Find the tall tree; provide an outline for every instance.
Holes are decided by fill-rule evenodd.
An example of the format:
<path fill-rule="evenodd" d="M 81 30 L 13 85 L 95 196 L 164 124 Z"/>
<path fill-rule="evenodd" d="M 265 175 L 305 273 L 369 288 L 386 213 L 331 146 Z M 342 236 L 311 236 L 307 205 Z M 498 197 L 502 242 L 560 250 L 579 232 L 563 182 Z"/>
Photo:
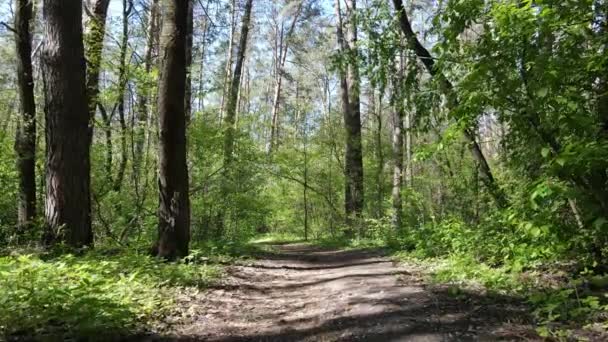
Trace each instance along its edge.
<path fill-rule="evenodd" d="M 122 149 L 121 159 L 114 183 L 114 191 L 120 191 L 123 182 L 128 160 L 127 144 L 128 132 L 125 109 L 125 93 L 128 81 L 127 62 L 128 56 L 127 56 L 129 36 L 129 17 L 134 5 L 132 0 L 122 0 L 122 33 L 120 51 L 120 55 L 117 96 L 116 106 L 118 111 L 121 131 L 121 151 Z"/>
<path fill-rule="evenodd" d="M 403 99 L 400 94 L 402 90 L 403 73 L 402 62 L 400 66 L 397 76 L 393 77 L 391 99 L 390 101 L 393 109 L 393 138 L 392 142 L 393 160 L 392 205 L 392 224 L 396 232 L 402 228 L 403 215 L 402 191 L 404 180 L 404 119 L 405 115 Z"/>
<path fill-rule="evenodd" d="M 224 169 L 229 172 L 229 167 L 233 160 L 234 146 L 234 142 L 236 131 L 235 122 L 236 124 L 236 114 L 243 66 L 246 53 L 253 3 L 253 0 L 247 0 L 245 6 L 245 10 L 242 21 L 241 32 L 238 48 L 238 53 L 235 66 L 230 85 L 230 92 L 227 101 L 225 120 L 224 155 Z"/>
<path fill-rule="evenodd" d="M 153 55 L 155 43 L 159 32 L 157 25 L 159 13 L 159 0 L 151 0 L 148 12 L 145 49 L 143 59 L 143 66 L 145 74 L 143 81 L 138 83 L 137 90 L 137 102 L 136 106 L 137 126 L 135 130 L 135 142 L 133 150 L 133 168 L 136 181 L 138 181 L 141 165 L 142 156 L 144 152 L 145 132 L 147 127 L 149 110 L 148 106 L 151 93 L 152 84 L 147 80 L 152 69 L 153 63 Z"/>
<path fill-rule="evenodd" d="M 17 168 L 19 175 L 18 225 L 24 226 L 31 222 L 36 214 L 36 182 L 35 167 L 36 145 L 36 113 L 34 93 L 34 86 L 31 55 L 32 51 L 32 45 L 31 25 L 33 13 L 33 2 L 29 0 L 17 0 L 15 11 L 15 38 L 17 58 L 17 77 L 20 106 L 20 116 L 15 145 L 17 156 Z"/>
<path fill-rule="evenodd" d="M 420 42 L 413 31 L 402 0 L 392 0 L 399 19 L 400 27 L 410 47 L 415 53 L 427 70 L 429 74 L 440 82 L 442 90 L 448 99 L 448 105 L 449 109 L 453 109 L 458 106 L 458 99 L 451 82 L 436 68 L 435 61 L 429 52 Z M 481 173 L 483 182 L 498 205 L 502 207 L 507 205 L 506 195 L 496 182 L 494 176 L 479 144 L 476 140 L 476 136 L 474 130 L 470 128 L 465 128 L 463 133 L 465 138 L 468 142 L 469 149 Z"/>
<path fill-rule="evenodd" d="M 185 107 L 186 117 L 187 121 L 190 121 L 192 114 L 192 76 L 191 70 L 193 58 L 193 49 L 194 27 L 194 1 L 188 1 L 188 5 L 187 34 L 186 57 L 187 78 L 186 79 L 186 92 L 184 100 L 185 102 Z"/>
<path fill-rule="evenodd" d="M 220 106 L 219 115 L 220 122 L 223 120 L 225 111 L 226 104 L 226 99 L 229 95 L 231 81 L 233 62 L 234 57 L 233 56 L 234 44 L 236 28 L 236 0 L 230 0 L 230 27 L 225 67 L 222 89 L 222 94 Z"/>
<path fill-rule="evenodd" d="M 45 40 L 41 53 L 41 65 L 45 98 L 46 138 L 46 183 L 45 216 L 47 228 L 45 242 L 63 241 L 74 248 L 93 244 L 93 235 L 91 224 L 90 179 L 90 143 L 91 131 L 86 92 L 86 66 L 84 54 L 82 19 L 82 1 L 67 1 L 43 0 L 44 33 Z"/>
<path fill-rule="evenodd" d="M 86 24 L 85 47 L 85 55 L 87 63 L 87 68 L 86 81 L 89 111 L 90 118 L 93 118 L 97 109 L 99 90 L 99 79 L 102 57 L 103 44 L 105 36 L 106 26 L 106 19 L 109 6 L 110 0 L 89 0 L 86 4 L 88 19 Z"/>
<path fill-rule="evenodd" d="M 358 63 L 359 56 L 357 46 L 358 35 L 357 31 L 356 0 L 346 0 L 346 16 L 348 23 L 347 37 L 343 32 L 343 24 L 341 19 L 340 0 L 336 0 L 336 8 L 339 20 L 338 41 L 347 60 L 341 87 L 347 87 L 346 91 L 342 90 L 343 104 L 343 111 L 346 136 L 345 167 L 345 211 L 348 218 L 359 217 L 362 213 L 364 202 L 363 169 L 360 100 L 360 79 Z M 348 98 L 346 104 L 343 103 Z"/>
<path fill-rule="evenodd" d="M 188 171 L 187 167 L 186 122 L 185 102 L 187 73 L 186 66 L 188 11 L 190 1 L 176 0 L 162 0 L 163 22 L 161 36 L 161 50 L 163 54 L 161 62 L 158 99 L 159 124 L 160 128 L 159 151 L 159 180 L 158 238 L 153 249 L 155 255 L 168 259 L 173 259 L 187 255 L 190 236 L 190 209 Z"/>
<path fill-rule="evenodd" d="M 269 146 L 269 154 L 271 154 L 278 143 L 280 98 L 282 89 L 282 82 L 284 75 L 284 68 L 289 47 L 290 42 L 303 6 L 304 1 L 301 1 L 298 6 L 286 34 L 284 31 L 284 24 L 283 22 L 275 28 L 276 33 L 275 54 L 276 58 L 275 63 L 275 86 L 272 107 L 272 113 L 271 134 Z"/>

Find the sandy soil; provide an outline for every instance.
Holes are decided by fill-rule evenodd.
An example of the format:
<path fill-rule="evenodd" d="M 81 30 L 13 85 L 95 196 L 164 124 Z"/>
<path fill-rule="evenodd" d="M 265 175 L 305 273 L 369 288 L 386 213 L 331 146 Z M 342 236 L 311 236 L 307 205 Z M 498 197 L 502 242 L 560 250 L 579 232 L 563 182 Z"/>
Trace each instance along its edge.
<path fill-rule="evenodd" d="M 277 251 L 252 262 L 227 267 L 228 276 L 222 284 L 204 291 L 186 291 L 180 299 L 181 311 L 166 320 L 163 334 L 151 334 L 144 340 L 165 341 L 484 341 L 507 340 L 538 340 L 529 323 L 528 309 L 515 298 L 491 296 L 472 293 L 450 296 L 445 288 L 425 284 L 415 266 L 401 265 L 383 256 L 381 251 L 355 251 L 325 250 L 302 244 L 274 246 Z"/>

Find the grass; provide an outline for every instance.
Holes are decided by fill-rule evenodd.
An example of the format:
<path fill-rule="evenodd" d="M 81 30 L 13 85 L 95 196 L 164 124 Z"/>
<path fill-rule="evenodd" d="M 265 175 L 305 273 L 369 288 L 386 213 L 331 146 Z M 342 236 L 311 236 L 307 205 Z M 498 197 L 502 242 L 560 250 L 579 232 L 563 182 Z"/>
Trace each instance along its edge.
<path fill-rule="evenodd" d="M 556 340 L 593 340 L 595 335 L 607 336 L 608 324 L 608 275 L 599 276 L 587 271 L 576 273 L 564 271 L 562 266 L 541 265 L 529 268 L 524 271 L 504 265 L 500 267 L 493 267 L 480 262 L 470 255 L 450 255 L 433 258 L 420 258 L 406 252 L 396 252 L 394 255 L 398 260 L 422 264 L 428 275 L 431 282 L 438 284 L 447 284 L 459 294 L 461 289 L 470 290 L 483 290 L 493 294 L 506 294 L 520 298 L 529 304 L 536 322 L 538 334 L 544 337 Z"/>
<path fill-rule="evenodd" d="M 167 263 L 144 254 L 123 250 L 115 250 L 110 253 L 102 251 L 94 251 L 77 256 L 71 254 L 56 256 L 29 254 L 0 257 L 0 337 L 21 336 L 26 339 L 61 339 L 69 336 L 98 340 L 110 338 L 99 334 L 127 334 L 146 328 L 173 308 L 175 294 L 183 287 L 204 287 L 221 277 L 221 267 L 190 258 L 178 263 Z"/>

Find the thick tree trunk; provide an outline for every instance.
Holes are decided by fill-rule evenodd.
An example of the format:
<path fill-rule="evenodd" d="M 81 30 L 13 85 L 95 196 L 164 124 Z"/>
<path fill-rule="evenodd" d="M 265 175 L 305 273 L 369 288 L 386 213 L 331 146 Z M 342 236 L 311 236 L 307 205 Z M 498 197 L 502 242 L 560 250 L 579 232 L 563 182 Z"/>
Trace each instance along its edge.
<path fill-rule="evenodd" d="M 86 3 L 87 9 L 87 13 L 89 17 L 86 24 L 85 45 L 85 55 L 87 62 L 87 68 L 86 83 L 88 100 L 89 116 L 93 119 L 97 108 L 99 91 L 99 79 L 102 56 L 103 44 L 105 36 L 106 26 L 106 19 L 110 0 L 91 0 Z"/>
<path fill-rule="evenodd" d="M 347 11 L 347 15 L 349 26 L 347 41 L 348 70 L 347 79 L 349 102 L 349 110 L 344 113 L 344 118 L 346 134 L 345 175 L 346 175 L 345 194 L 345 209 L 347 217 L 360 217 L 362 213 L 364 203 L 363 170 L 361 127 L 360 98 L 360 80 L 358 64 L 357 33 L 356 0 L 346 0 Z"/>
<path fill-rule="evenodd" d="M 441 86 L 442 90 L 448 99 L 448 105 L 451 110 L 458 105 L 458 99 L 451 83 L 435 66 L 434 60 L 428 51 L 420 42 L 413 31 L 403 4 L 402 0 L 392 0 L 399 19 L 401 29 L 410 46 L 423 64 L 431 76 L 439 81 Z M 482 181 L 494 199 L 498 206 L 503 207 L 508 205 L 506 196 L 501 188 L 497 184 L 487 161 L 479 145 L 471 128 L 464 129 L 464 137 L 468 142 L 468 146 L 482 176 Z"/>
<path fill-rule="evenodd" d="M 348 119 L 352 116 L 351 111 L 348 82 L 347 78 L 348 68 L 348 63 L 341 62 L 339 66 L 340 88 L 340 93 L 341 103 L 345 127 Z M 336 27 L 336 34 L 339 48 L 343 56 L 348 50 L 343 31 L 343 24 L 340 3 L 341 0 L 335 0 L 335 9 L 338 20 Z M 351 196 L 350 195 L 351 191 L 349 185 L 348 171 L 344 167 L 345 181 L 346 179 L 345 190 L 345 209 L 347 216 L 347 222 L 349 220 Z M 349 237 L 354 233 L 350 226 L 346 232 Z M 347 159 L 349 154 L 348 145 L 349 147 L 348 133 L 347 129 Z"/>
<path fill-rule="evenodd" d="M 33 13 L 32 0 L 17 0 L 15 4 L 15 38 L 17 58 L 17 76 L 20 107 L 20 115 L 15 144 L 15 149 L 17 156 L 17 169 L 19 176 L 18 224 L 22 227 L 26 226 L 36 217 L 36 177 L 35 173 L 36 141 L 36 113 L 31 53 L 31 24 Z"/>
<path fill-rule="evenodd" d="M 188 8 L 190 0 L 162 0 L 163 22 L 161 41 L 161 50 L 163 54 L 161 65 L 158 98 L 158 104 L 160 131 L 159 148 L 159 185 L 158 238 L 154 248 L 155 255 L 168 259 L 187 256 L 190 237 L 190 212 L 186 141 L 186 118 L 184 97 L 186 92 L 186 61 Z"/>
<path fill-rule="evenodd" d="M 43 0 L 44 30 L 45 42 L 41 52 L 41 61 L 45 99 L 46 135 L 46 191 L 45 216 L 47 228 L 46 242 L 63 241 L 74 248 L 93 244 L 93 236 L 91 224 L 90 181 L 90 143 L 91 131 L 86 90 L 86 64 L 84 54 L 82 22 L 82 1 L 67 1 Z"/>
<path fill-rule="evenodd" d="M 247 47 L 249 29 L 251 18 L 251 13 L 253 4 L 253 0 L 247 0 L 245 7 L 245 10 L 242 22 L 241 33 L 238 49 L 238 55 L 237 57 L 234 71 L 230 85 L 230 92 L 227 101 L 226 112 L 224 124 L 225 126 L 224 149 L 224 168 L 226 172 L 228 172 L 233 159 L 234 147 L 234 142 L 236 131 L 235 123 L 241 76 Z"/>

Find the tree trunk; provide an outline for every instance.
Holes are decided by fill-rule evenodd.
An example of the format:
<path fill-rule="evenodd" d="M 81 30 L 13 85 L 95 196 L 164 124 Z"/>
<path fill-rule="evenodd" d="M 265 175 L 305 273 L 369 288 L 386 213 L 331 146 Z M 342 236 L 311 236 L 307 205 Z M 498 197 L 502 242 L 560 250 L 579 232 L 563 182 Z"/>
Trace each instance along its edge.
<path fill-rule="evenodd" d="M 345 194 L 345 211 L 348 218 L 356 217 L 360 217 L 362 213 L 364 202 L 362 149 L 361 130 L 360 95 L 360 81 L 358 64 L 357 33 L 356 0 L 346 0 L 347 12 L 349 27 L 347 41 L 347 50 L 348 66 L 347 81 L 349 101 L 349 110 L 344 113 L 344 118 L 346 134 L 345 175 L 346 175 Z"/>
<path fill-rule="evenodd" d="M 233 57 L 234 43 L 234 37 L 236 29 L 236 0 L 231 0 L 230 5 L 231 27 L 230 25 L 229 39 L 227 51 L 227 55 L 225 68 L 222 94 L 220 106 L 219 117 L 220 122 L 224 121 L 224 116 L 226 104 L 226 99 L 231 91 L 230 86 L 230 82 L 232 74 Z"/>
<path fill-rule="evenodd" d="M 400 90 L 394 85 L 393 94 L 393 139 L 392 144 L 394 165 L 393 170 L 392 207 L 393 205 L 392 222 L 395 231 L 400 231 L 402 227 L 402 219 L 403 215 L 402 202 L 402 191 L 404 176 L 404 158 L 403 147 L 404 143 L 403 130 L 403 120 L 405 115 L 402 101 L 396 100 L 401 98 L 395 94 Z"/>
<path fill-rule="evenodd" d="M 108 115 L 106 108 L 101 104 L 99 104 L 100 114 L 102 119 L 105 141 L 105 146 L 106 150 L 105 153 L 104 170 L 107 183 L 109 185 L 113 184 L 113 150 L 112 129 L 111 124 L 114 114 L 114 110 Z"/>
<path fill-rule="evenodd" d="M 282 80 L 284 72 L 284 68 L 288 50 L 289 48 L 289 43 L 294 31 L 304 2 L 300 2 L 287 33 L 284 37 L 282 29 L 280 33 L 277 60 L 275 80 L 275 87 L 273 99 L 272 112 L 271 136 L 268 153 L 272 154 L 273 150 L 278 144 L 279 120 L 280 99 L 282 88 Z"/>
<path fill-rule="evenodd" d="M 114 184 L 114 190 L 118 192 L 121 189 L 125 174 L 128 160 L 127 141 L 127 125 L 125 115 L 125 92 L 128 81 L 127 68 L 127 56 L 129 21 L 129 16 L 133 6 L 133 0 L 122 0 L 123 6 L 122 31 L 122 37 L 120 54 L 119 79 L 119 88 L 117 94 L 117 105 L 119 116 L 119 120 L 121 128 L 121 148 L 122 152 L 120 164 Z"/>
<path fill-rule="evenodd" d="M 370 88 L 369 101 L 370 115 L 376 117 L 377 125 L 374 139 L 376 162 L 376 173 L 375 177 L 376 184 L 375 215 L 378 219 L 382 217 L 383 213 L 384 187 L 383 188 L 384 174 L 384 157 L 382 143 L 383 124 L 382 119 L 382 96 L 380 96 L 378 109 L 376 109 L 375 92 L 375 86 Z"/>
<path fill-rule="evenodd" d="M 205 92 L 205 84 L 204 79 L 205 63 L 207 47 L 208 26 L 209 26 L 207 18 L 204 18 L 203 21 L 202 35 L 201 58 L 199 72 L 198 87 L 197 91 L 198 105 L 198 110 L 202 112 L 205 108 L 204 104 Z"/>
<path fill-rule="evenodd" d="M 409 188 L 413 188 L 413 179 L 412 156 L 412 126 L 411 119 L 412 115 L 408 110 L 404 114 L 405 123 L 404 127 L 405 133 L 405 175 L 404 173 L 405 185 Z"/>
<path fill-rule="evenodd" d="M 41 62 L 45 99 L 46 135 L 46 186 L 45 215 L 47 230 L 45 238 L 46 242 L 63 241 L 74 248 L 93 244 L 93 235 L 91 226 L 90 179 L 90 143 L 91 131 L 86 90 L 86 66 L 84 54 L 82 22 L 82 1 L 67 1 L 43 0 L 44 33 L 45 42 L 41 52 Z"/>
<path fill-rule="evenodd" d="M 153 251 L 155 255 L 170 260 L 187 255 L 190 236 L 190 212 L 188 174 L 186 155 L 186 124 L 185 101 L 187 71 L 186 64 L 188 8 L 191 1 L 175 0 L 162 0 L 163 22 L 161 41 L 161 50 L 163 54 L 161 63 L 158 98 L 158 105 L 160 132 L 159 145 L 159 185 L 158 238 Z"/>
<path fill-rule="evenodd" d="M 133 167 L 135 180 L 138 181 L 141 166 L 141 162 L 144 152 L 144 146 L 146 139 L 146 130 L 148 126 L 148 98 L 150 97 L 152 85 L 148 80 L 152 67 L 153 61 L 152 61 L 154 46 L 158 32 L 157 26 L 159 6 L 159 0 L 151 0 L 150 9 L 148 15 L 147 33 L 145 50 L 144 55 L 144 63 L 145 81 L 139 83 L 137 89 L 138 97 L 136 113 L 137 113 L 137 126 L 135 130 L 135 144 L 133 154 Z"/>
<path fill-rule="evenodd" d="M 245 7 L 245 12 L 242 21 L 241 34 L 238 49 L 238 55 L 236 61 L 235 67 L 230 86 L 230 92 L 227 101 L 225 120 L 224 155 L 224 168 L 226 172 L 229 171 L 233 158 L 234 146 L 234 142 L 236 131 L 235 125 L 238 97 L 240 88 L 241 75 L 246 52 L 253 0 L 247 0 Z"/>
<path fill-rule="evenodd" d="M 31 0 L 17 0 L 15 6 L 15 40 L 17 57 L 17 76 L 20 105 L 20 115 L 15 144 L 15 149 L 17 156 L 17 168 L 19 179 L 18 226 L 25 227 L 36 217 L 36 176 L 35 172 L 36 152 L 36 113 L 31 53 L 32 51 L 31 32 L 30 28 L 33 15 L 33 5 Z"/>
<path fill-rule="evenodd" d="M 93 119 L 97 108 L 99 91 L 99 79 L 102 56 L 103 45 L 106 28 L 106 19 L 110 0 L 91 0 L 86 3 L 87 8 L 88 20 L 86 24 L 85 47 L 85 54 L 87 65 L 86 83 L 88 100 L 89 116 Z"/>
<path fill-rule="evenodd" d="M 450 81 L 436 68 L 434 60 L 427 49 L 421 44 L 412 29 L 403 4 L 402 0 L 392 0 L 399 19 L 401 29 L 410 46 L 414 51 L 431 76 L 440 82 L 441 88 L 448 99 L 448 108 L 452 109 L 458 106 L 458 98 Z M 479 145 L 471 128 L 464 128 L 464 136 L 468 143 L 469 148 L 482 176 L 482 181 L 494 199 L 498 206 L 503 207 L 508 205 L 506 195 L 496 182 L 488 163 Z"/>
<path fill-rule="evenodd" d="M 193 52 L 194 18 L 194 0 L 188 1 L 187 26 L 186 56 L 186 68 L 187 72 L 186 77 L 186 91 L 184 100 L 185 102 L 185 108 L 186 118 L 187 122 L 190 122 L 192 114 L 192 80 L 191 71 L 193 56 Z"/>

